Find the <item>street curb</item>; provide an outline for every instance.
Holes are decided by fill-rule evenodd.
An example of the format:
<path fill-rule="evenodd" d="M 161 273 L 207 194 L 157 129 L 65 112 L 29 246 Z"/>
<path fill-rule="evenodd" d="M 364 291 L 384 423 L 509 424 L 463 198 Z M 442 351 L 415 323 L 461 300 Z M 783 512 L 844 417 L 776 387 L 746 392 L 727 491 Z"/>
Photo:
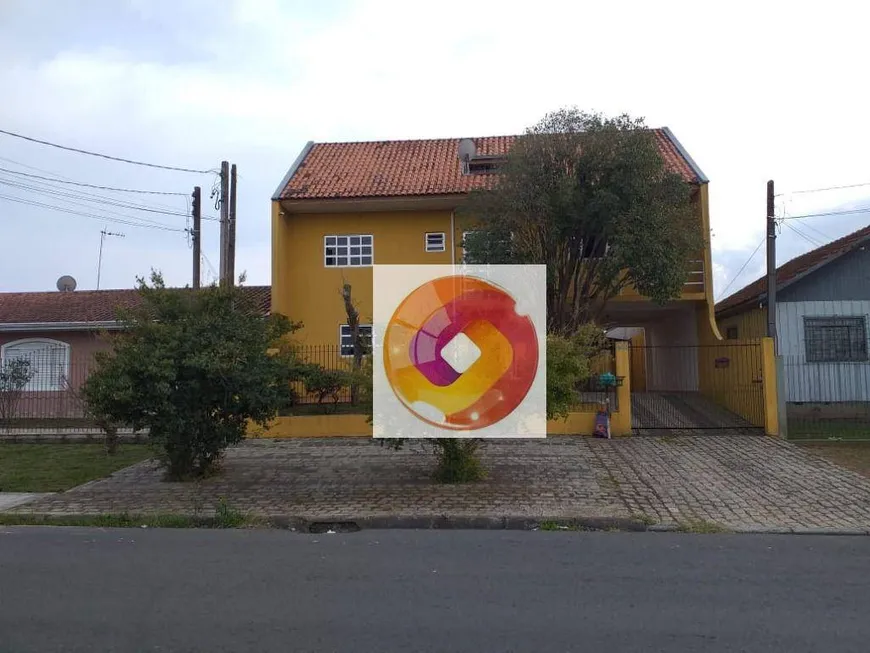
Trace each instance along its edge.
<path fill-rule="evenodd" d="M 653 524 L 631 518 L 581 517 L 568 518 L 560 517 L 485 516 L 449 515 L 434 516 L 390 515 L 357 517 L 265 515 L 252 515 L 251 519 L 233 528 L 267 528 L 312 534 L 354 533 L 363 530 L 492 530 L 574 532 L 612 532 L 693 533 L 690 527 L 674 522 Z M 111 527 L 112 519 L 125 520 L 116 527 L 188 528 L 222 528 L 211 515 L 162 514 L 122 515 L 108 513 L 98 514 L 53 514 L 0 511 L 0 517 L 5 519 L 1 526 L 14 526 L 20 517 L 20 525 Z M 701 532 L 697 534 L 856 536 L 870 536 L 870 529 L 854 528 L 829 528 L 744 526 L 731 528 L 723 527 L 721 531 Z M 187 523 L 147 526 L 160 518 L 176 518 Z"/>

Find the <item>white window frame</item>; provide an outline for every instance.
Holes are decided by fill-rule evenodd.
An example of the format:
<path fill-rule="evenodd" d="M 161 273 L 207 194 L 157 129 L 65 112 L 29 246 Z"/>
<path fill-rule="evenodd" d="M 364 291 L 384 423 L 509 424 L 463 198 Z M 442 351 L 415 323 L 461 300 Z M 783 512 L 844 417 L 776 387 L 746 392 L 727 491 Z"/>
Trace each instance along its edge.
<path fill-rule="evenodd" d="M 446 232 L 426 232 L 424 236 L 424 247 L 426 253 L 437 253 L 446 251 Z M 430 237 L 440 237 L 440 244 L 437 242 L 431 245 L 430 244 Z"/>
<path fill-rule="evenodd" d="M 372 267 L 374 260 L 374 239 L 372 234 L 328 234 L 323 236 L 323 255 L 324 267 L 331 268 L 356 267 Z M 363 247 L 368 247 L 371 254 L 362 254 Z M 359 254 L 352 254 L 354 246 L 359 248 Z M 338 263 L 339 258 L 343 258 L 347 261 L 344 265 Z M 360 258 L 360 263 L 352 263 L 352 258 Z M 354 238 L 360 239 L 358 244 L 351 243 Z M 346 239 L 344 244 L 340 244 L 338 239 Z M 333 253 L 328 255 L 328 248 L 333 248 Z M 344 255 L 340 254 L 339 247 L 345 251 Z M 335 239 L 334 243 L 329 244 L 329 239 Z M 361 262 L 363 258 L 369 259 L 366 263 Z M 368 243 L 363 245 L 364 239 L 368 239 Z M 330 258 L 336 262 L 329 263 Z"/>
<path fill-rule="evenodd" d="M 0 347 L 0 366 L 5 365 L 6 361 L 22 358 L 27 358 L 27 356 L 17 356 L 12 354 L 16 348 L 22 345 L 45 345 L 45 349 L 49 349 L 61 352 L 59 369 L 56 378 L 50 377 L 46 380 L 39 376 L 38 372 L 23 388 L 23 392 L 66 391 L 65 380 L 69 378 L 70 358 L 70 347 L 69 343 L 47 338 L 26 338 L 8 342 Z"/>
<path fill-rule="evenodd" d="M 345 354 L 343 349 L 344 345 L 343 342 L 345 338 L 353 338 L 349 331 L 350 329 L 350 325 L 346 324 L 340 324 L 338 333 L 339 355 L 343 358 L 349 358 L 354 356 L 354 353 Z M 367 324 L 359 323 L 359 329 L 369 328 L 369 334 L 370 346 L 373 346 L 374 342 L 374 333 L 372 324 Z M 347 336 L 345 336 L 344 331 L 345 329 L 349 330 Z M 350 347 L 353 348 L 353 343 L 351 343 Z"/>

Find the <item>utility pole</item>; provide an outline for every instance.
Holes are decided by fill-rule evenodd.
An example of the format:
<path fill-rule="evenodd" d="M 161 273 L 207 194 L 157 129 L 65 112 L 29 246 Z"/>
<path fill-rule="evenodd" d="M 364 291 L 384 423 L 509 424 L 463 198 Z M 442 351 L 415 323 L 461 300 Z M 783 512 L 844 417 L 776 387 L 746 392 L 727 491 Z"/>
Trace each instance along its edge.
<path fill-rule="evenodd" d="M 220 182 L 220 253 L 219 268 L 220 286 L 226 286 L 228 277 L 228 252 L 229 230 L 229 161 L 222 161 L 221 165 Z"/>
<path fill-rule="evenodd" d="M 126 235 L 122 233 L 109 232 L 105 227 L 100 233 L 101 234 L 98 261 L 98 272 L 96 289 L 100 290 L 101 272 L 102 256 L 104 240 L 107 236 L 120 237 L 122 238 Z"/>
<path fill-rule="evenodd" d="M 773 338 L 775 350 L 779 350 L 776 343 L 776 285 L 777 281 L 776 268 L 776 235 L 774 181 L 767 181 L 767 309 L 767 336 Z"/>
<path fill-rule="evenodd" d="M 200 276 L 201 268 L 201 187 L 195 185 L 192 195 L 192 213 L 193 221 L 192 238 L 193 260 L 192 285 L 193 289 L 199 289 L 201 285 L 201 280 Z"/>
<path fill-rule="evenodd" d="M 235 264 L 236 242 L 236 210 L 237 188 L 237 171 L 236 164 L 232 164 L 230 178 L 229 213 L 228 227 L 227 266 L 228 285 L 235 285 Z"/>

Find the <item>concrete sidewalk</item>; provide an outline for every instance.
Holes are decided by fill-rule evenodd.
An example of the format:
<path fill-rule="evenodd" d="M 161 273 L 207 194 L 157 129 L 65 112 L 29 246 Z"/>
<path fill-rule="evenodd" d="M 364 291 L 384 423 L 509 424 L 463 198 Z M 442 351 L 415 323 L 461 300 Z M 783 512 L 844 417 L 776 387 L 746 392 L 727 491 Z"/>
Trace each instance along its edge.
<path fill-rule="evenodd" d="M 22 505 L 13 512 L 56 515 L 131 514 L 159 514 L 210 515 L 221 498 L 231 507 L 253 516 L 329 521 L 419 524 L 448 517 L 459 523 L 506 523 L 510 520 L 617 520 L 661 527 L 706 528 L 714 524 L 735 531 L 806 531 L 836 529 L 845 532 L 870 531 L 870 480 L 777 439 L 758 436 L 647 437 L 607 440 L 561 437 L 538 441 L 489 441 L 482 450 L 489 477 L 481 483 L 451 486 L 433 484 L 430 477 L 434 462 L 424 443 L 414 443 L 401 452 L 391 451 L 368 439 L 329 438 L 316 440 L 250 441 L 228 452 L 221 474 L 198 483 L 163 483 L 160 472 L 148 461 L 120 471 L 110 477 Z"/>

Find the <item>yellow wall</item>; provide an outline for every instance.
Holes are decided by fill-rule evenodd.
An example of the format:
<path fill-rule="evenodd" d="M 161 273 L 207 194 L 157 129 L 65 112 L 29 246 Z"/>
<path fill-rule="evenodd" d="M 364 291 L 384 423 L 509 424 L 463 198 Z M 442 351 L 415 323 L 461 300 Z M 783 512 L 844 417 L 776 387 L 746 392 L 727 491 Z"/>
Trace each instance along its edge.
<path fill-rule="evenodd" d="M 767 312 L 766 307 L 763 308 L 755 308 L 736 315 L 733 315 L 725 318 L 717 319 L 719 330 L 723 337 L 727 337 L 727 332 L 730 327 L 737 327 L 738 331 L 738 339 L 757 338 L 766 337 L 767 321 Z"/>
<path fill-rule="evenodd" d="M 303 329 L 296 334 L 299 341 L 309 344 L 338 345 L 339 326 L 346 323 L 346 314 L 340 292 L 345 281 L 351 284 L 353 297 L 363 323 L 368 323 L 372 316 L 372 267 L 327 268 L 324 264 L 324 235 L 371 234 L 373 239 L 374 262 L 378 264 L 448 264 L 461 261 L 462 224 L 459 218 L 454 219 L 455 231 L 454 237 L 455 257 L 451 259 L 451 211 L 406 211 L 327 214 L 303 214 L 281 215 L 278 203 L 273 201 L 273 265 L 272 310 L 304 323 Z M 445 232 L 446 248 L 444 252 L 426 253 L 424 240 L 426 232 Z"/>

